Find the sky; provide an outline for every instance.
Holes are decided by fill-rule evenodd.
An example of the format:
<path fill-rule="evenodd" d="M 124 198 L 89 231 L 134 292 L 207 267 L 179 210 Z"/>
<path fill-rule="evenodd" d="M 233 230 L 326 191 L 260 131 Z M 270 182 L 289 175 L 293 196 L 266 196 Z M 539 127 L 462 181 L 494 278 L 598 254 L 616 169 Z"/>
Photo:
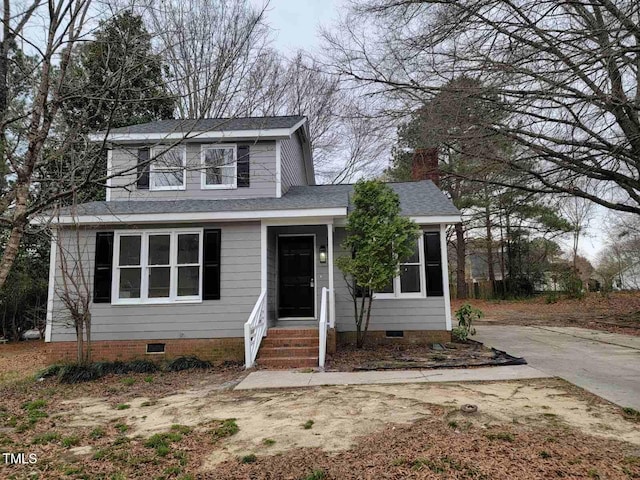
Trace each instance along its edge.
<path fill-rule="evenodd" d="M 334 20 L 338 18 L 342 6 L 346 4 L 346 0 L 271 0 L 267 13 L 267 22 L 273 30 L 274 43 L 273 47 L 286 55 L 291 55 L 302 49 L 312 52 L 317 51 L 321 48 L 319 33 L 320 26 L 330 27 Z M 588 232 L 580 241 L 579 252 L 594 263 L 597 259 L 597 255 L 603 246 L 603 242 L 606 237 L 606 231 L 604 219 L 607 215 L 606 209 L 597 206 Z M 567 238 L 558 240 L 564 250 L 571 249 L 571 240 L 568 235 Z M 264 0 L 252 0 L 257 7 L 264 4 Z"/>
<path fill-rule="evenodd" d="M 267 22 L 274 30 L 274 47 L 287 55 L 292 54 L 301 49 L 312 51 L 316 50 L 320 47 L 319 30 L 321 25 L 329 26 L 337 16 L 340 7 L 344 0 L 270 0 L 267 16 Z M 261 0 L 253 0 L 254 5 L 261 6 L 265 3 Z"/>

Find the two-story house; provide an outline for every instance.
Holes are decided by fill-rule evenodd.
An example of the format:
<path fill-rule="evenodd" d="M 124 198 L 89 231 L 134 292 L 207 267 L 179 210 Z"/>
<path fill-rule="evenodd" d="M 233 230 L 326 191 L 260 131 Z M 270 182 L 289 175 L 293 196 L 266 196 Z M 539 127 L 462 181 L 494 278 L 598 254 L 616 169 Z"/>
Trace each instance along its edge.
<path fill-rule="evenodd" d="M 319 325 L 330 325 L 329 341 L 346 342 L 354 339 L 353 303 L 341 272 L 333 265 L 336 258 L 347 253 L 341 248 L 353 185 L 316 185 L 306 117 L 296 116 L 280 117 L 159 121 L 93 134 L 93 141 L 108 143 L 108 180 L 106 200 L 87 203 L 62 211 L 54 221 L 46 334 L 51 361 L 75 359 L 75 333 L 61 297 L 65 275 L 83 276 L 91 296 L 93 359 L 156 358 L 193 354 L 212 360 L 244 360 L 251 366 L 259 348 L 258 361 L 274 366 L 317 366 L 324 335 L 319 335 Z M 370 330 L 370 341 L 436 342 L 449 340 L 451 327 L 445 241 L 445 225 L 460 221 L 460 213 L 431 181 L 389 184 L 401 199 L 402 214 L 411 217 L 424 230 L 416 244 L 415 254 L 401 266 L 401 272 L 386 292 L 376 294 Z"/>

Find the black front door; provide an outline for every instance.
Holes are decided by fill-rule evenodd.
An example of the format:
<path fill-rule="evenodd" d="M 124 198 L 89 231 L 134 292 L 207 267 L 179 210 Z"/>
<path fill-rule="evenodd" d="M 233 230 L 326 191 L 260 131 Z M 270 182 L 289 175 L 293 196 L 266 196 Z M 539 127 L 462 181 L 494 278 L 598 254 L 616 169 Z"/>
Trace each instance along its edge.
<path fill-rule="evenodd" d="M 279 318 L 295 317 L 300 318 L 314 317 L 314 241 L 313 236 L 281 236 L 278 241 L 278 281 L 279 293 L 278 314 Z"/>

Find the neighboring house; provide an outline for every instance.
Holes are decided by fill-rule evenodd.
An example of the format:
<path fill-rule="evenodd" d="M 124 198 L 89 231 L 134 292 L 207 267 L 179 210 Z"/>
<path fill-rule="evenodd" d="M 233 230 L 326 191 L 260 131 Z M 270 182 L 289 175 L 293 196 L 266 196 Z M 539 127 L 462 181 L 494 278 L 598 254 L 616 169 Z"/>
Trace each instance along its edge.
<path fill-rule="evenodd" d="M 325 320 L 336 327 L 330 341 L 346 342 L 354 338 L 353 304 L 341 272 L 333 265 L 336 258 L 347 253 L 341 248 L 353 185 L 316 185 L 306 117 L 290 116 L 187 121 L 167 120 L 111 130 L 107 136 L 109 174 L 122 173 L 108 182 L 107 201 L 90 202 L 60 213 L 54 225 L 57 248 L 52 249 L 46 336 L 52 360 L 74 360 L 75 334 L 59 295 L 62 285 L 62 263 L 87 277 L 91 292 L 93 359 L 120 359 L 158 355 L 172 356 L 192 354 L 212 360 L 252 360 L 262 337 L 261 320 L 269 326 L 259 354 L 259 362 L 276 366 L 318 366 L 319 347 L 318 323 Z M 389 184 L 401 196 L 402 214 L 411 217 L 424 230 L 416 245 L 416 254 L 403 266 L 392 293 L 378 294 L 373 309 L 370 340 L 438 342 L 449 340 L 451 327 L 445 248 L 445 225 L 460 221 L 460 213 L 431 181 Z M 93 141 L 104 141 L 105 135 L 95 134 Z"/>

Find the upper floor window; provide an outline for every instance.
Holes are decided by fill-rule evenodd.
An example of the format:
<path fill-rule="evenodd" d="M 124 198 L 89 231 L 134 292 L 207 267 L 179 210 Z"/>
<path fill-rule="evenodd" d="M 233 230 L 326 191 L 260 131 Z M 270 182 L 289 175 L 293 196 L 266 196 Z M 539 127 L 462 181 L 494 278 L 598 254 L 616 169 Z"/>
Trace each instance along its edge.
<path fill-rule="evenodd" d="M 201 185 L 203 189 L 231 189 L 237 187 L 237 150 L 236 145 L 226 144 L 218 144 L 214 145 L 203 145 L 201 149 L 201 162 L 202 166 Z"/>
<path fill-rule="evenodd" d="M 152 148 L 151 153 L 153 160 L 150 166 L 150 190 L 158 191 L 165 190 L 184 190 L 186 186 L 186 150 L 184 146 L 179 146 L 168 149 L 165 145 Z"/>

